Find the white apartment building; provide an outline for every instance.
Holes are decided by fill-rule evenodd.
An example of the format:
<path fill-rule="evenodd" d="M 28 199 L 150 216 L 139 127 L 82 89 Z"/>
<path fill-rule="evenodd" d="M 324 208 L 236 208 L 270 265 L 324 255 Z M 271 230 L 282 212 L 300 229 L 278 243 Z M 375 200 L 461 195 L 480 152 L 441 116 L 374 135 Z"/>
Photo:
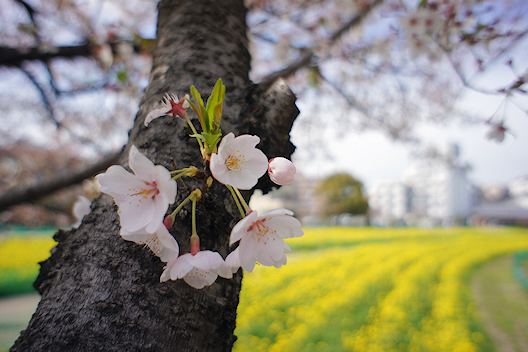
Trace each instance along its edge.
<path fill-rule="evenodd" d="M 415 225 L 451 225 L 465 221 L 469 215 L 476 202 L 477 189 L 468 178 L 468 167 L 459 160 L 458 146 L 452 145 L 443 157 L 418 161 L 407 170 L 404 177 L 404 181 L 394 182 L 388 182 L 378 185 L 373 191 L 369 199 L 372 211 L 372 217 L 373 223 L 383 225 L 392 225 L 400 223 Z"/>

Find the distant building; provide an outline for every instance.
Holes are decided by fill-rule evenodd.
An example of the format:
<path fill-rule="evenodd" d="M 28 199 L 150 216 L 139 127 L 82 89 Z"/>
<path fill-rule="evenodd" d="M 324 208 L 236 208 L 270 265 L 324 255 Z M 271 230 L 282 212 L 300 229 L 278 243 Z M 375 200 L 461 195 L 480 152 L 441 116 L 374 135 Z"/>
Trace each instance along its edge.
<path fill-rule="evenodd" d="M 486 203 L 479 206 L 474 209 L 471 215 L 470 222 L 475 225 L 507 225 L 528 226 L 528 197 L 525 196 L 492 203 Z"/>
<path fill-rule="evenodd" d="M 513 181 L 509 182 L 507 187 L 510 195 L 511 197 L 515 198 L 528 196 L 528 176 L 523 176 L 525 177 L 520 177 L 513 180 Z"/>
<path fill-rule="evenodd" d="M 379 185 L 369 197 L 369 205 L 372 210 L 371 214 L 372 218 L 375 222 L 380 221 L 379 225 L 394 225 L 401 224 L 406 215 L 411 211 L 412 191 L 411 187 L 402 182 L 386 182 Z"/>
<path fill-rule="evenodd" d="M 459 160 L 459 148 L 453 144 L 445 155 L 420 160 L 407 171 L 403 181 L 386 183 L 380 185 L 374 189 L 369 199 L 372 210 L 372 222 L 381 225 L 394 225 L 398 224 L 419 225 L 450 225 L 464 223 L 471 212 L 476 203 L 478 191 L 468 177 L 469 166 Z"/>

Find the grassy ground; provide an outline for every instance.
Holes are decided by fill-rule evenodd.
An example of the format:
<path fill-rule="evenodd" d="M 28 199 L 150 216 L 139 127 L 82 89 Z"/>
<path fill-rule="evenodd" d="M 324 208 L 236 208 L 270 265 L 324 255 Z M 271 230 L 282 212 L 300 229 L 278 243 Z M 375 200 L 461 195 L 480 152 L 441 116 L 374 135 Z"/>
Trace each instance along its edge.
<path fill-rule="evenodd" d="M 7 351 L 18 336 L 21 330 L 25 328 L 38 303 L 40 297 L 36 294 L 28 294 L 0 299 L 0 351 Z"/>
<path fill-rule="evenodd" d="M 519 351 L 518 352 L 528 351 L 528 291 L 519 285 L 512 274 L 512 265 L 513 261 L 511 256 L 505 256 L 486 264 L 476 272 L 471 281 L 471 288 L 475 298 L 478 309 L 478 316 L 483 323 L 486 330 L 500 351 L 507 352 Z"/>
<path fill-rule="evenodd" d="M 526 350 L 522 337 L 527 330 L 526 293 L 512 278 L 511 255 L 516 252 L 528 249 L 528 231 L 515 229 L 372 229 L 322 228 L 307 229 L 305 237 L 288 242 L 294 250 L 287 265 L 280 269 L 259 267 L 252 273 L 245 273 L 236 333 L 239 338 L 235 346 L 236 352 L 255 351 L 370 351 L 493 351 L 495 342 L 501 351 Z M 53 242 L 49 236 L 28 236 L 0 239 L 0 293 L 9 294 L 31 290 L 31 284 L 38 271 L 37 263 L 48 255 Z M 0 300 L 0 349 L 11 344 L 25 324 L 39 297 Z"/>

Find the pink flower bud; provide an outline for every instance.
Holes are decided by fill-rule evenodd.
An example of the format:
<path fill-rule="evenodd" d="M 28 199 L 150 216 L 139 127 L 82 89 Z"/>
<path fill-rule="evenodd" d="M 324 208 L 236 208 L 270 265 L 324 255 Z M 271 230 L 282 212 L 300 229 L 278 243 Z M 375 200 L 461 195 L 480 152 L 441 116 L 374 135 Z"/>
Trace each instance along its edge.
<path fill-rule="evenodd" d="M 170 230 L 172 227 L 174 223 L 174 220 L 172 216 L 171 215 L 167 215 L 163 221 L 164 224 L 167 229 Z"/>
<path fill-rule="evenodd" d="M 293 163 L 289 160 L 283 157 L 276 157 L 269 161 L 268 169 L 268 173 L 271 180 L 275 183 L 279 185 L 285 185 L 290 184 L 294 180 L 296 169 Z"/>

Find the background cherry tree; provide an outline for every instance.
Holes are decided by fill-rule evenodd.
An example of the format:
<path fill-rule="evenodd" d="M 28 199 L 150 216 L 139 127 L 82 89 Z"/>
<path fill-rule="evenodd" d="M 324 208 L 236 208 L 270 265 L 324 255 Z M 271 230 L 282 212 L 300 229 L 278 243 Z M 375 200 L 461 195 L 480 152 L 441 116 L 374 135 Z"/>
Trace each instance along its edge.
<path fill-rule="evenodd" d="M 454 119 L 489 126 L 488 137 L 500 141 L 510 133 L 504 105 L 526 111 L 525 84 L 528 74 L 523 60 L 528 24 L 525 16 L 528 6 L 524 1 L 436 0 L 409 1 L 393 0 L 316 0 L 306 1 L 256 0 L 247 2 L 253 80 L 268 84 L 280 77 L 285 78 L 300 100 L 303 110 L 296 127 L 308 131 L 325 129 L 343 139 L 346 130 L 377 129 L 397 139 L 420 143 L 414 132 L 419 123 L 434 121 L 440 123 Z M 143 89 L 147 83 L 155 34 L 156 3 L 149 1 L 4 0 L 1 13 L 0 64 L 0 104 L 3 114 L 0 130 L 2 148 L 23 144 L 45 149 L 75 151 L 75 157 L 86 159 L 85 166 L 91 168 L 96 156 L 106 155 L 96 166 L 101 170 L 116 160 L 116 153 L 124 143 Z M 503 97 L 503 102 L 487 114 L 476 116 L 459 107 L 456 102 L 469 91 Z M 18 193 L 0 197 L 2 208 L 29 199 L 21 197 L 22 185 L 51 181 L 35 172 L 17 179 Z M 305 152 L 315 155 L 322 153 L 316 138 L 324 133 L 312 134 L 312 143 L 303 146 Z M 482 83 L 488 74 L 495 78 L 492 85 Z M 85 170 L 69 167 L 65 175 Z M 71 156 L 61 155 L 66 166 Z M 34 189 L 32 201 L 41 195 Z"/>

